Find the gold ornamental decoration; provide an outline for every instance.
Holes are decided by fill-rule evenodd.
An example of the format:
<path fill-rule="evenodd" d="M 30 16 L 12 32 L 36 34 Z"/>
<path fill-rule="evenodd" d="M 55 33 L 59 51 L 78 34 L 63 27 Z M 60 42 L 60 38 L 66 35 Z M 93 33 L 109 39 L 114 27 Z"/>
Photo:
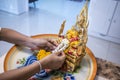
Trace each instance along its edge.
<path fill-rule="evenodd" d="M 64 71 L 73 72 L 76 68 L 77 67 L 79 66 L 82 59 L 85 56 L 86 52 L 86 45 L 88 38 L 87 33 L 87 29 L 89 24 L 88 19 L 88 1 L 86 1 L 86 2 L 80 13 L 77 17 L 76 22 L 71 28 L 71 29 L 67 31 L 65 35 L 62 34 L 65 26 L 65 22 L 67 21 L 63 21 L 63 24 L 62 22 L 61 27 L 59 31 L 59 34 L 58 34 L 60 38 L 57 41 L 58 45 L 59 44 L 57 48 L 52 52 L 55 52 L 64 51 L 65 55 L 66 53 L 66 58 L 65 62 L 62 67 L 61 69 Z"/>

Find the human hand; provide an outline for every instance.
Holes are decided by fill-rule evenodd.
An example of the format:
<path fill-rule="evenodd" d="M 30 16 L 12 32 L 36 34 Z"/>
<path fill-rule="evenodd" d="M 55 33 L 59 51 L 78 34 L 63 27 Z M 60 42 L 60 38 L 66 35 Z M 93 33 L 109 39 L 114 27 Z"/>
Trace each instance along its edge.
<path fill-rule="evenodd" d="M 49 55 L 41 60 L 40 61 L 41 64 L 43 69 L 59 69 L 62 65 L 64 63 L 65 59 L 66 58 L 64 53 L 62 52 L 60 53 L 53 53 Z"/>
<path fill-rule="evenodd" d="M 38 38 L 36 39 L 32 38 L 30 42 L 32 44 L 29 44 L 29 46 L 32 50 L 36 50 L 43 49 L 50 51 L 56 48 L 56 46 L 53 40 L 49 39 L 42 38 Z"/>

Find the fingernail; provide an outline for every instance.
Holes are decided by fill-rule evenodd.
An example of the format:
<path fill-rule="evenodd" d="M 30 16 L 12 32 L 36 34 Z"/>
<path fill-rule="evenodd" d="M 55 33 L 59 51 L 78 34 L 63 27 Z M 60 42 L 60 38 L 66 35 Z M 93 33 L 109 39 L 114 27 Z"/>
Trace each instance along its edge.
<path fill-rule="evenodd" d="M 53 46 L 53 49 L 57 48 L 55 47 L 57 46 Z"/>

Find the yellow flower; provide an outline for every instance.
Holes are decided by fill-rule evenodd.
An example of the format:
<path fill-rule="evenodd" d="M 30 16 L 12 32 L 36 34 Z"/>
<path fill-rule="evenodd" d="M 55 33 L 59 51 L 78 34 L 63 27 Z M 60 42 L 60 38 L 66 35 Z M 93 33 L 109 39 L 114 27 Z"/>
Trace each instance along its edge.
<path fill-rule="evenodd" d="M 51 52 L 47 52 L 44 50 L 40 50 L 37 55 L 36 58 L 37 56 L 37 60 L 41 60 L 42 59 L 50 54 L 51 54 Z"/>
<path fill-rule="evenodd" d="M 74 47 L 78 47 L 80 43 L 79 41 L 74 41 L 70 43 L 70 46 Z"/>

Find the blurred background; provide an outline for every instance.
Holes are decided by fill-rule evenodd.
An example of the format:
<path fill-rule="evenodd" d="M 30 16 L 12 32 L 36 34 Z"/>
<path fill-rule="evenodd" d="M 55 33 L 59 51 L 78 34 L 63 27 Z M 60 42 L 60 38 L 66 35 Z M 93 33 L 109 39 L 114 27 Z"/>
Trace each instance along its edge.
<path fill-rule="evenodd" d="M 58 32 L 63 21 L 66 20 L 66 23 L 64 32 L 65 34 L 66 30 L 70 29 L 72 25 L 74 25 L 76 20 L 76 16 L 79 15 L 80 12 L 85 2 L 85 0 L 0 0 L 0 27 L 4 27 L 13 29 L 18 31 L 19 32 L 29 36 L 40 34 L 58 34 Z M 91 50 L 94 54 L 96 58 L 99 58 L 104 60 L 109 61 L 115 64 L 120 65 L 120 19 L 120 1 L 118 0 L 89 0 L 89 19 L 88 36 L 89 36 L 87 45 Z M 9 49 L 14 45 L 12 44 L 1 41 L 0 42 L 0 56 L 1 56 L 9 51 Z"/>

